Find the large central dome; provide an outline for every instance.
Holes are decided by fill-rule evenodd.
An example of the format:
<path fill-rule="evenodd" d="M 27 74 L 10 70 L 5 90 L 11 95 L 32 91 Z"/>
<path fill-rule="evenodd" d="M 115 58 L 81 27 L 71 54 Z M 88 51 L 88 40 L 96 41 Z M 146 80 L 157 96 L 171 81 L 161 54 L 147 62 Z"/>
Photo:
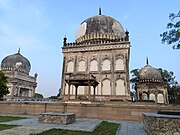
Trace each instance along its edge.
<path fill-rule="evenodd" d="M 122 26 L 118 21 L 111 17 L 103 15 L 96 15 L 98 16 L 94 16 L 87 19 L 81 23 L 77 31 L 76 36 L 76 40 L 77 40 L 82 37 L 86 35 L 97 34 L 103 34 L 103 35 L 107 34 L 120 37 L 123 37 L 125 34 L 124 30 Z"/>

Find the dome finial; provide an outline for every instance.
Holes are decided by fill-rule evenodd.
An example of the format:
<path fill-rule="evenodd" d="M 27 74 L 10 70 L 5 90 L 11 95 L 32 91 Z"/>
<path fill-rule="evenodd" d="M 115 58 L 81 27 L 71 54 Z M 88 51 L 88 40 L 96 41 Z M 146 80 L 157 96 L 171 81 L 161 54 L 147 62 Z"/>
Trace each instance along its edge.
<path fill-rule="evenodd" d="M 63 46 L 66 46 L 67 42 L 66 34 L 63 40 Z"/>
<path fill-rule="evenodd" d="M 149 64 L 148 59 L 148 57 L 146 57 L 146 64 L 148 65 Z"/>
<path fill-rule="evenodd" d="M 20 48 L 19 46 L 18 53 L 20 53 Z"/>
<path fill-rule="evenodd" d="M 102 15 L 101 8 L 100 6 L 99 9 L 99 15 Z"/>

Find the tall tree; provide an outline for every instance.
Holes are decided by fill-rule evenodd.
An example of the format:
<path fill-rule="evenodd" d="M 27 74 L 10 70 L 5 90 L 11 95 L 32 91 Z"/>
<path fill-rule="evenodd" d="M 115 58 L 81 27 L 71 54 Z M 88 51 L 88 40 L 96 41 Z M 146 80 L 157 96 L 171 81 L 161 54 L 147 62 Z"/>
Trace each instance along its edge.
<path fill-rule="evenodd" d="M 161 40 L 163 44 L 164 43 L 165 43 L 169 45 L 173 45 L 173 49 L 180 49 L 180 10 L 177 14 L 171 13 L 169 15 L 170 22 L 168 23 L 166 28 L 169 29 L 161 34 L 159 35 L 163 38 Z"/>
<path fill-rule="evenodd" d="M 132 77 L 131 77 L 130 82 L 132 85 L 132 87 L 135 91 L 136 89 L 136 83 L 138 79 L 139 73 L 139 69 L 134 69 L 130 72 Z"/>
<path fill-rule="evenodd" d="M 34 96 L 34 98 L 43 98 L 43 95 L 39 93 L 35 93 Z"/>
<path fill-rule="evenodd" d="M 4 95 L 7 95 L 9 92 L 7 85 L 7 78 L 1 70 L 0 73 L 0 100 L 2 100 Z"/>
<path fill-rule="evenodd" d="M 161 74 L 163 82 L 167 85 L 168 94 L 169 102 L 170 103 L 176 103 L 180 104 L 179 103 L 178 99 L 179 100 L 180 93 L 179 90 L 180 92 L 180 87 L 178 83 L 175 79 L 175 76 L 173 72 L 171 71 L 168 72 L 167 70 L 163 70 L 162 68 L 159 68 L 159 70 Z"/>

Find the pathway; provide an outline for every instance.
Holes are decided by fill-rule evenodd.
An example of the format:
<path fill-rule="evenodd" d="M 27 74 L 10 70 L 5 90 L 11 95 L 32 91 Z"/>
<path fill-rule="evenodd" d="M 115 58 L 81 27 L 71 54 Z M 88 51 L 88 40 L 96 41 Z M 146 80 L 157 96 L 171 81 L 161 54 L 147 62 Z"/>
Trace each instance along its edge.
<path fill-rule="evenodd" d="M 19 121 L 1 122 L 0 124 L 21 125 L 18 127 L 16 127 L 11 129 L 0 131 L 0 135 L 28 135 L 32 133 L 39 133 L 53 128 L 62 129 L 74 130 L 83 131 L 93 131 L 95 128 L 102 120 L 95 119 L 91 119 L 79 118 L 75 120 L 77 121 L 73 123 L 68 125 L 47 124 L 40 123 L 37 116 L 26 116 L 24 117 L 28 117 L 28 119 L 18 120 Z M 121 128 L 118 129 L 116 135 L 147 135 L 145 131 L 144 132 L 143 124 L 138 122 L 124 121 L 111 121 L 109 122 L 119 123 L 121 124 Z"/>

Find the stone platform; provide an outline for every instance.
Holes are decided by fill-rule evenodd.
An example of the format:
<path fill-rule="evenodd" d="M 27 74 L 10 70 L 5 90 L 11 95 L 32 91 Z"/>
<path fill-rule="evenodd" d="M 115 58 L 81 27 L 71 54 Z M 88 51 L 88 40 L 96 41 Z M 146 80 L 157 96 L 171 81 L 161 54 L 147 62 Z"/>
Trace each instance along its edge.
<path fill-rule="evenodd" d="M 153 113 L 143 113 L 143 121 L 144 127 L 148 135 L 180 135 L 180 115 L 169 115 Z"/>
<path fill-rule="evenodd" d="M 43 123 L 54 124 L 66 124 L 64 125 L 70 124 L 74 122 L 75 122 L 76 118 L 74 117 L 76 117 L 75 113 L 58 113 L 46 112 L 48 113 L 44 113 L 40 114 L 39 121 Z"/>

